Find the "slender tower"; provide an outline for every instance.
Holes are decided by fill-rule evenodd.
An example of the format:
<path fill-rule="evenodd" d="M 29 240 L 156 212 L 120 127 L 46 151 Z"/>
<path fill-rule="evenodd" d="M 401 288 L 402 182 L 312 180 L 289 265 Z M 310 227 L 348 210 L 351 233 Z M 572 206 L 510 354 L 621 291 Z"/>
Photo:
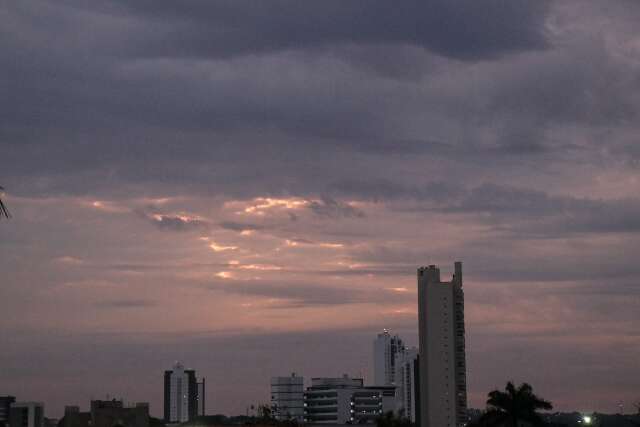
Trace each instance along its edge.
<path fill-rule="evenodd" d="M 420 384 L 420 427 L 460 427 L 465 424 L 467 404 L 466 389 L 465 334 L 464 321 L 464 298 L 462 286 L 462 262 L 455 262 L 455 273 L 451 281 L 441 282 L 440 277 L 440 270 L 434 265 L 418 268 L 418 285 L 419 338 L 420 368 L 419 372 Z"/>
<path fill-rule="evenodd" d="M 388 330 L 384 329 L 382 333 L 377 335 L 373 345 L 374 359 L 374 385 L 395 385 L 395 373 L 398 362 L 401 356 L 405 351 L 404 344 L 398 335 L 391 336 Z"/>

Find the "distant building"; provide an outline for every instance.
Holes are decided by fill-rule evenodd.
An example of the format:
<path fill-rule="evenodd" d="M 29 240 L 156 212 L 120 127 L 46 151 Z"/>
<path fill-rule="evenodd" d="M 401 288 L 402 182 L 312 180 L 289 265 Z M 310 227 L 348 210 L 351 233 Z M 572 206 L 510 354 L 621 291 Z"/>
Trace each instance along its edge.
<path fill-rule="evenodd" d="M 173 369 L 165 371 L 164 378 L 164 418 L 166 423 L 183 423 L 195 420 L 198 412 L 198 387 L 195 370 L 185 370 L 183 365 L 177 362 Z"/>
<path fill-rule="evenodd" d="M 398 358 L 404 351 L 404 345 L 402 341 L 397 335 L 391 336 L 388 330 L 384 329 L 383 333 L 379 334 L 374 342 L 374 385 L 393 385 L 395 381 L 396 362 Z"/>
<path fill-rule="evenodd" d="M 419 342 L 420 363 L 419 371 L 420 383 L 420 415 L 421 427 L 459 427 L 465 424 L 467 407 L 464 312 L 464 298 L 462 286 L 462 263 L 456 262 L 454 275 L 452 281 L 444 282 L 440 281 L 440 270 L 434 265 L 419 268 L 417 272 L 418 280 Z"/>
<path fill-rule="evenodd" d="M 197 412 L 197 416 L 202 416 L 202 417 L 206 416 L 206 395 L 205 378 L 202 378 L 203 381 L 197 382 L 197 405 L 198 407 Z"/>
<path fill-rule="evenodd" d="M 4 427 L 4 426 L 8 425 L 9 420 L 9 416 L 11 404 L 17 400 L 14 396 L 0 396 L 0 427 Z"/>
<path fill-rule="evenodd" d="M 278 420 L 295 420 L 302 423 L 304 416 L 303 406 L 304 400 L 304 378 L 293 373 L 289 376 L 281 377 L 271 377 L 271 407 L 274 417 Z"/>
<path fill-rule="evenodd" d="M 10 404 L 9 419 L 9 427 L 44 427 L 44 404 L 40 402 L 15 402 Z"/>
<path fill-rule="evenodd" d="M 405 350 L 396 361 L 396 375 L 395 384 L 397 388 L 396 393 L 396 412 L 398 416 L 410 419 L 414 423 L 419 424 L 420 413 L 419 412 L 420 402 L 419 398 L 420 394 L 419 381 L 419 360 L 418 349 L 414 347 L 410 349 Z"/>
<path fill-rule="evenodd" d="M 62 427 L 149 427 L 150 422 L 149 409 L 149 403 L 137 403 L 133 406 L 125 406 L 121 400 L 112 399 L 114 400 L 92 400 L 90 403 L 90 412 L 81 412 L 78 406 L 66 406 L 64 415 L 57 426 Z"/>
<path fill-rule="evenodd" d="M 312 378 L 312 384 L 304 394 L 304 422 L 311 423 L 343 424 L 350 423 L 358 424 L 363 423 L 373 423 L 378 416 L 385 412 L 393 410 L 395 405 L 395 386 L 374 386 L 364 387 L 362 378 L 350 378 L 346 374 L 341 378 Z"/>

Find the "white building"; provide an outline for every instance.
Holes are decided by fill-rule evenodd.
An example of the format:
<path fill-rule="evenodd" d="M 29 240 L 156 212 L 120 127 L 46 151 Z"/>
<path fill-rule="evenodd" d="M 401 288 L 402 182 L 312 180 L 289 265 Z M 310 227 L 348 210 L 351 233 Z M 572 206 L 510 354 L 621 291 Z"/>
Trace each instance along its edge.
<path fill-rule="evenodd" d="M 184 369 L 184 366 L 177 361 L 172 370 L 165 371 L 164 380 L 164 418 L 167 423 L 182 423 L 195 420 L 198 412 L 198 385 L 194 369 L 190 370 Z"/>
<path fill-rule="evenodd" d="M 396 414 L 401 417 L 409 418 L 413 423 L 417 423 L 419 419 L 419 365 L 418 348 L 407 349 L 401 353 L 396 363 L 396 377 L 395 382 L 396 388 Z"/>
<path fill-rule="evenodd" d="M 440 270 L 434 265 L 419 268 L 417 272 L 418 280 L 419 340 L 420 365 L 419 369 L 420 385 L 420 427 L 462 427 L 466 421 L 466 367 L 465 356 L 464 299 L 462 287 L 462 263 L 456 262 L 454 275 L 451 281 L 441 282 L 440 277 Z"/>
<path fill-rule="evenodd" d="M 303 377 L 298 376 L 294 372 L 289 377 L 271 377 L 271 407 L 274 415 L 277 420 L 295 420 L 302 423 L 304 416 L 304 411 L 303 407 L 304 401 L 304 381 Z"/>
<path fill-rule="evenodd" d="M 374 355 L 374 385 L 393 385 L 395 381 L 396 362 L 400 354 L 404 353 L 404 346 L 402 341 L 397 335 L 391 336 L 386 328 L 380 335 L 379 333 L 373 345 Z"/>
<path fill-rule="evenodd" d="M 9 427 L 44 427 L 44 404 L 40 402 L 15 402 L 10 404 L 9 417 Z"/>
<path fill-rule="evenodd" d="M 312 386 L 308 387 L 304 395 L 304 422 L 311 423 L 343 424 L 350 423 L 354 424 L 367 423 L 373 423 L 377 417 L 388 411 L 393 411 L 395 404 L 395 386 L 376 386 L 364 387 L 362 378 L 350 378 L 345 374 L 342 378 L 312 378 Z"/>

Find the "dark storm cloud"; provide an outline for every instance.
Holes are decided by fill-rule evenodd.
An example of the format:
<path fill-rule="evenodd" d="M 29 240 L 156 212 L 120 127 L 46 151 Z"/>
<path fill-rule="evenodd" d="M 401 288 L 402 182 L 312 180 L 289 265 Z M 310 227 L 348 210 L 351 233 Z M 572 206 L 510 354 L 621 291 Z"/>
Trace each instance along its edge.
<path fill-rule="evenodd" d="M 314 200 L 309 203 L 308 208 L 315 214 L 322 217 L 333 218 L 365 218 L 365 213 L 361 210 L 356 208 L 346 203 L 338 201 L 328 196 L 324 196 L 319 200 Z"/>
<path fill-rule="evenodd" d="M 432 181 L 420 186 L 413 184 L 406 184 L 396 181 L 382 178 L 373 180 L 357 180 L 353 179 L 340 181 L 329 184 L 327 189 L 343 196 L 375 201 L 380 201 L 402 199 L 408 199 L 428 201 L 443 202 L 452 199 L 456 199 L 465 193 L 465 189 L 456 183 L 443 181 Z"/>
<path fill-rule="evenodd" d="M 223 57 L 281 50 L 317 48 L 343 44 L 388 44 L 411 45 L 430 50 L 442 55 L 467 60 L 499 56 L 507 53 L 547 47 L 547 42 L 543 23 L 549 7 L 549 1 L 530 1 L 522 0 L 507 2 L 492 0 L 480 3 L 473 1 L 450 2 L 445 0 L 413 1 L 392 4 L 384 1 L 357 0 L 345 3 L 341 1 L 303 2 L 283 0 L 257 4 L 251 1 L 235 0 L 212 2 L 196 0 L 177 5 L 169 1 L 119 2 L 140 19 L 151 23 L 150 27 L 156 30 L 157 36 L 134 51 L 137 56 L 190 56 Z"/>
<path fill-rule="evenodd" d="M 559 236 L 574 232 L 640 232 L 640 199 L 624 199 L 604 200 L 550 195 L 541 191 L 491 184 L 484 184 L 469 191 L 459 202 L 443 208 L 445 211 L 474 214 L 488 214 L 492 216 L 483 219 L 497 223 L 511 224 L 517 233 L 522 221 L 533 223 L 524 226 L 523 231 L 529 230 L 541 233 L 551 233 Z"/>
<path fill-rule="evenodd" d="M 161 230 L 183 232 L 190 231 L 205 230 L 210 228 L 211 226 L 210 222 L 204 219 L 188 215 L 161 213 L 159 209 L 152 206 L 144 208 L 136 209 L 136 213 Z"/>
<path fill-rule="evenodd" d="M 243 223 L 231 221 L 224 221 L 219 224 L 220 227 L 224 229 L 240 232 L 243 231 L 248 230 L 252 231 L 257 230 L 263 230 L 267 226 L 257 224 L 247 223 Z"/>

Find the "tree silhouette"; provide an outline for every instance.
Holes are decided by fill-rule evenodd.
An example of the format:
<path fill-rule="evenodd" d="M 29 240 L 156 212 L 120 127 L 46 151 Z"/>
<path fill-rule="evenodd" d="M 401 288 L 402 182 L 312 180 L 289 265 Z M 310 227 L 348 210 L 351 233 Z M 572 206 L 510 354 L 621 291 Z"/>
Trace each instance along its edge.
<path fill-rule="evenodd" d="M 6 218 L 10 218 L 11 215 L 3 202 L 1 198 L 0 199 L 0 218 L 4 216 Z M 0 192 L 4 191 L 4 189 L 1 185 L 0 188 Z"/>
<path fill-rule="evenodd" d="M 488 394 L 487 407 L 486 412 L 471 426 L 482 427 L 517 427 L 524 425 L 540 426 L 545 424 L 542 418 L 537 412 L 539 410 L 552 410 L 552 404 L 534 394 L 530 385 L 525 382 L 516 388 L 512 382 L 508 382 L 504 392 L 499 390 L 492 391 Z"/>
<path fill-rule="evenodd" d="M 410 419 L 402 417 L 398 417 L 391 411 L 389 411 L 382 415 L 376 419 L 376 427 L 412 427 L 412 423 Z"/>

